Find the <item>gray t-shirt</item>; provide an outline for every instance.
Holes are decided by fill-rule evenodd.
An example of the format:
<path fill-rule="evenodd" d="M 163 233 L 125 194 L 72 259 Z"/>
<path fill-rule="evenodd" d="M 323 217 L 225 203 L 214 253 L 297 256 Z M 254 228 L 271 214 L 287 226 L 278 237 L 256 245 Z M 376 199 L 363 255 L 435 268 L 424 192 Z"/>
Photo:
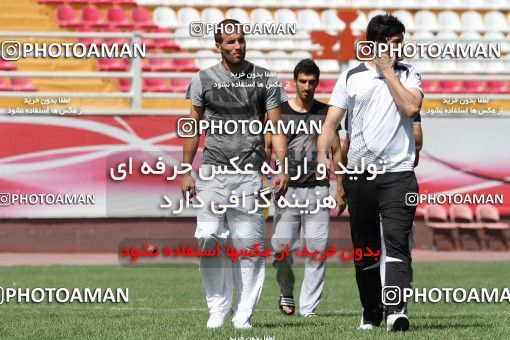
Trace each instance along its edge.
<path fill-rule="evenodd" d="M 298 173 L 298 167 L 301 167 L 301 176 L 296 179 L 291 179 L 289 183 L 289 187 L 302 187 L 329 186 L 329 172 L 328 179 L 319 181 L 316 179 L 317 157 L 317 142 L 318 134 L 314 132 L 310 134 L 301 133 L 293 134 L 289 132 L 287 135 L 288 141 L 289 176 L 296 177 Z M 329 105 L 323 103 L 315 100 L 309 111 L 305 113 L 298 112 L 291 108 L 288 102 L 282 104 L 282 118 L 287 123 L 293 120 L 296 127 L 300 121 L 305 122 L 308 127 L 310 121 L 321 121 L 323 126 L 327 113 Z M 306 157 L 306 166 L 307 170 L 306 175 L 304 172 L 305 166 L 304 162 Z"/>
<path fill-rule="evenodd" d="M 193 77 L 186 93 L 186 98 L 191 100 L 194 106 L 204 107 L 204 118 L 210 121 L 223 122 L 227 120 L 242 120 L 246 121 L 259 120 L 263 125 L 266 112 L 288 100 L 286 93 L 277 78 L 268 70 L 246 61 L 245 68 L 241 73 L 234 75 L 218 64 L 199 72 Z M 213 134 L 208 131 L 205 138 L 205 146 L 203 156 L 203 164 L 222 165 L 230 166 L 230 159 L 239 156 L 237 163 L 241 167 L 250 163 L 254 165 L 254 169 L 258 169 L 267 158 L 264 147 L 264 134 L 250 134 L 248 130 L 243 136 L 240 124 L 235 134 Z M 279 86 L 270 86 L 278 83 Z"/>

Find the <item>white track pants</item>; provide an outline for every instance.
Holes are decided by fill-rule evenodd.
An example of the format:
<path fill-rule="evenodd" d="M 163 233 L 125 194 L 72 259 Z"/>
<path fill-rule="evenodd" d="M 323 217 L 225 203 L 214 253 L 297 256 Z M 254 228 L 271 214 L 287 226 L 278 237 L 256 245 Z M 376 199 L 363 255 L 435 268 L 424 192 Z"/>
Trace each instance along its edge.
<path fill-rule="evenodd" d="M 264 223 L 263 211 L 259 208 L 255 214 L 248 214 L 248 211 L 253 209 L 255 200 L 254 191 L 260 191 L 262 185 L 261 174 L 252 175 L 216 175 L 211 181 L 204 181 L 198 180 L 197 185 L 198 196 L 204 201 L 205 205 L 197 212 L 197 227 L 195 235 L 202 249 L 209 249 L 214 250 L 219 243 L 222 247 L 221 256 L 199 258 L 199 268 L 208 306 L 210 313 L 229 311 L 232 306 L 233 286 L 236 286 L 238 297 L 233 321 L 242 324 L 249 320 L 254 311 L 261 294 L 265 275 L 265 259 L 261 257 L 243 257 L 234 262 L 226 255 L 225 248 L 228 239 L 230 239 L 232 247 L 239 249 L 253 249 L 254 244 L 261 243 L 260 249 L 264 249 Z M 228 208 L 224 214 L 220 215 L 213 213 L 210 208 L 210 201 L 219 204 L 227 204 L 233 190 L 240 197 L 243 191 L 247 194 L 247 207 Z"/>
<path fill-rule="evenodd" d="M 328 209 L 323 208 L 315 214 L 300 214 L 300 210 L 288 208 L 284 209 L 276 207 L 273 227 L 272 246 L 276 255 L 287 244 L 291 253 L 300 247 L 300 232 L 302 227 L 304 239 L 304 244 L 311 252 L 318 250 L 320 255 L 327 245 L 330 218 Z M 299 313 L 304 316 L 315 311 L 320 302 L 324 285 L 326 261 L 315 261 L 308 257 L 306 259 L 304 277 L 299 300 Z M 293 258 L 291 254 L 280 261 L 274 261 L 273 265 L 277 270 L 276 276 L 280 289 L 284 296 L 293 295 L 295 279 L 292 268 Z M 290 202 L 294 201 L 293 194 L 301 202 L 307 199 L 311 202 L 310 211 L 316 208 L 315 202 L 329 195 L 329 189 L 323 186 L 307 188 L 289 188 L 286 197 Z"/>

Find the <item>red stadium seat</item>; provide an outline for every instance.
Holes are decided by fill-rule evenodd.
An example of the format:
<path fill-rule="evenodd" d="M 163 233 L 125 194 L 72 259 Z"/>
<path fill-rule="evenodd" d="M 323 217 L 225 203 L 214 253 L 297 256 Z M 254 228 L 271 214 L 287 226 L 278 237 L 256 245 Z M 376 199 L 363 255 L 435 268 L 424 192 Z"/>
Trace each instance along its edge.
<path fill-rule="evenodd" d="M 64 27 L 75 27 L 82 26 L 83 23 L 78 17 L 75 10 L 73 8 L 64 6 L 61 6 L 57 8 L 57 22 L 59 26 Z"/>
<path fill-rule="evenodd" d="M 195 72 L 199 71 L 199 69 L 196 65 L 193 59 L 182 59 L 178 58 L 173 60 L 176 68 L 178 71 Z"/>
<path fill-rule="evenodd" d="M 334 87 L 336 83 L 336 80 L 334 79 L 322 79 L 324 80 L 320 80 L 319 83 L 318 87 L 316 88 L 316 92 L 321 93 L 332 93 Z"/>
<path fill-rule="evenodd" d="M 12 91 L 12 89 L 9 83 L 5 81 L 5 79 L 4 78 L 0 78 L 0 91 Z"/>
<path fill-rule="evenodd" d="M 423 81 L 422 84 L 424 93 L 440 93 L 441 91 L 440 87 L 436 85 L 438 84 L 437 83 L 432 81 Z"/>
<path fill-rule="evenodd" d="M 129 43 L 129 39 L 117 37 L 110 37 L 112 38 L 107 38 L 106 41 L 107 45 L 110 46 L 116 43 L 120 46 L 120 45 Z M 117 28 L 110 27 L 105 29 L 105 32 L 112 33 L 117 33 L 122 32 L 121 30 Z"/>
<path fill-rule="evenodd" d="M 491 205 L 481 205 L 476 208 L 477 221 L 484 224 L 485 230 L 485 244 L 487 249 L 494 250 L 504 250 L 508 249 L 508 236 L 504 233 L 510 230 L 510 226 L 508 224 L 500 222 L 500 218 L 498 210 L 495 206 Z"/>
<path fill-rule="evenodd" d="M 174 63 L 167 59 L 158 58 L 154 58 L 149 61 L 149 65 L 152 71 L 158 72 L 173 71 L 175 70 L 175 67 Z"/>
<path fill-rule="evenodd" d="M 110 7 L 107 11 L 107 19 L 113 27 L 126 28 L 132 29 L 134 26 L 132 21 L 128 18 L 122 8 Z"/>
<path fill-rule="evenodd" d="M 121 5 L 135 5 L 137 4 L 135 0 L 113 0 L 113 4 L 114 3 Z"/>
<path fill-rule="evenodd" d="M 132 20 L 135 27 L 141 28 L 152 29 L 157 27 L 157 25 L 155 25 L 153 21 L 152 12 L 145 8 L 139 7 L 133 9 L 131 14 L 132 16 Z"/>
<path fill-rule="evenodd" d="M 433 245 L 438 250 L 453 250 L 459 248 L 456 241 L 457 237 L 456 233 L 458 227 L 456 223 L 452 223 L 448 221 L 446 209 L 439 205 L 429 205 L 425 207 L 424 214 L 425 223 L 431 233 L 431 240 Z"/>
<path fill-rule="evenodd" d="M 189 79 L 181 79 L 175 78 L 177 79 L 171 79 L 170 82 L 171 91 L 174 92 L 186 92 L 187 88 L 189 87 L 190 81 Z"/>
<path fill-rule="evenodd" d="M 86 7 L 82 9 L 82 17 L 83 21 L 86 26 L 97 27 L 104 27 L 108 26 L 108 24 L 103 18 L 101 15 L 100 11 L 95 7 Z"/>
<path fill-rule="evenodd" d="M 157 47 L 156 43 L 154 39 L 143 39 L 142 42 L 148 50 L 149 49 L 153 49 Z"/>
<path fill-rule="evenodd" d="M 1 58 L 0 59 L 0 70 L 5 71 L 17 70 L 16 69 L 16 67 L 12 62 L 6 61 Z"/>
<path fill-rule="evenodd" d="M 67 0 L 66 2 L 70 4 L 87 4 L 88 2 L 88 0 Z"/>
<path fill-rule="evenodd" d="M 484 225 L 482 223 L 478 223 L 474 222 L 473 215 L 470 207 L 466 205 L 452 205 L 450 208 L 450 214 L 452 222 L 457 223 L 459 230 L 459 236 L 462 246 L 463 250 L 479 250 L 484 249 L 483 240 L 484 240 L 483 229 Z"/>
<path fill-rule="evenodd" d="M 88 0 L 89 3 L 99 5 L 109 5 L 113 4 L 120 5 L 136 5 L 136 1 L 134 0 Z"/>
<path fill-rule="evenodd" d="M 289 93 L 296 93 L 296 89 L 291 80 L 283 80 L 281 82 L 284 87 L 286 92 Z"/>
<path fill-rule="evenodd" d="M 13 91 L 35 91 L 37 90 L 33 84 L 30 78 L 11 78 L 10 80 L 10 84 Z"/>
<path fill-rule="evenodd" d="M 99 68 L 100 71 L 128 71 L 129 67 L 127 60 L 123 59 L 113 58 L 98 58 Z"/>
<path fill-rule="evenodd" d="M 149 79 L 144 79 L 143 84 L 143 91 L 146 92 L 172 92 L 172 89 L 167 82 L 163 79 L 151 78 L 147 78 Z"/>
<path fill-rule="evenodd" d="M 510 93 L 510 87 L 508 83 L 509 82 L 499 81 L 488 81 L 487 84 L 487 92 L 490 93 Z"/>
<path fill-rule="evenodd" d="M 177 42 L 171 39 L 154 39 L 156 46 L 163 49 L 169 49 L 180 50 L 180 46 L 177 43 Z M 167 29 L 157 28 L 152 30 L 153 33 L 170 33 Z"/>
<path fill-rule="evenodd" d="M 43 4 L 62 4 L 66 1 L 64 0 L 38 0 L 38 3 Z"/>
<path fill-rule="evenodd" d="M 124 92 L 129 92 L 131 88 L 131 80 L 127 78 L 120 78 L 118 81 L 118 85 L 121 91 Z"/>
<path fill-rule="evenodd" d="M 142 59 L 142 71 L 145 72 L 151 72 L 152 70 L 151 64 L 151 60 L 147 59 Z"/>
<path fill-rule="evenodd" d="M 470 94 L 475 93 L 486 93 L 487 89 L 485 82 L 477 81 L 464 81 L 463 84 L 463 92 L 466 93 Z"/>
<path fill-rule="evenodd" d="M 98 38 L 82 37 L 83 38 L 78 38 L 78 40 L 81 44 L 82 43 L 88 47 L 89 46 L 94 43 L 95 44 L 98 46 L 104 42 L 102 39 Z M 88 33 L 92 33 L 97 31 L 96 30 L 92 28 L 88 27 L 82 27 L 78 29 L 78 32 Z"/>
<path fill-rule="evenodd" d="M 116 2 L 114 1 L 116 0 L 89 0 L 89 3 L 99 5 L 110 5 Z"/>
<path fill-rule="evenodd" d="M 439 84 L 441 93 L 462 93 L 462 85 L 460 82 L 456 81 L 440 81 Z"/>

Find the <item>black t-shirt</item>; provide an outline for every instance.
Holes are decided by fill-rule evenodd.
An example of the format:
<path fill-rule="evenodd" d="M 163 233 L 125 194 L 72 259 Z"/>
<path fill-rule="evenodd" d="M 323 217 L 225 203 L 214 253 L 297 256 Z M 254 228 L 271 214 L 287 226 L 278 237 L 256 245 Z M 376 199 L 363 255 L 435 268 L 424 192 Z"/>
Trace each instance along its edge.
<path fill-rule="evenodd" d="M 297 133 L 291 133 L 296 131 L 289 131 L 287 135 L 288 141 L 289 176 L 294 178 L 298 173 L 298 167 L 301 167 L 301 177 L 289 181 L 289 187 L 300 187 L 329 186 L 329 174 L 326 180 L 317 181 L 316 177 L 317 157 L 317 141 L 318 135 L 316 131 L 310 127 L 310 121 L 317 121 L 316 126 L 322 122 L 321 128 L 322 130 L 329 106 L 323 103 L 315 100 L 309 111 L 304 113 L 293 110 L 287 101 L 281 104 L 282 119 L 286 122 L 294 121 L 294 126 L 298 127 L 299 122 L 302 121 L 299 126 L 306 124 L 308 134 L 303 132 Z M 303 173 L 305 169 L 305 157 L 306 159 L 306 174 Z"/>

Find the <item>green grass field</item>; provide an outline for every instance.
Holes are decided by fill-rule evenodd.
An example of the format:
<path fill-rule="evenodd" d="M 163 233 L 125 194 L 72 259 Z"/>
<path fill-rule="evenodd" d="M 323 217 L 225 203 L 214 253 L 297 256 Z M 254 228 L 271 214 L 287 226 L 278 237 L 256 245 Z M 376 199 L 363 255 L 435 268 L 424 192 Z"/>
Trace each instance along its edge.
<path fill-rule="evenodd" d="M 387 334 L 384 327 L 367 333 L 356 330 L 359 323 L 360 306 L 355 286 L 353 269 L 347 266 L 328 268 L 325 290 L 319 310 L 320 318 L 307 319 L 296 316 L 286 317 L 278 311 L 277 303 L 278 289 L 274 277 L 275 271 L 272 267 L 267 268 L 264 290 L 254 318 L 255 327 L 251 330 L 236 331 L 230 322 L 221 330 L 207 330 L 205 326 L 208 314 L 198 271 L 194 267 L 176 268 L 161 267 L 147 268 L 133 268 L 106 266 L 66 266 L 0 268 L 0 286 L 5 287 L 32 287 L 103 288 L 129 287 L 129 304 L 57 304 L 24 304 L 10 303 L 1 305 L 0 338 L 30 338 L 34 339 L 83 338 L 93 339 L 120 338 L 210 339 L 251 338 L 298 339 L 409 338 L 416 339 L 510 339 L 510 304 L 478 304 L 432 303 L 410 304 L 411 330 L 403 334 Z M 510 263 L 418 263 L 414 265 L 416 287 L 470 287 L 502 288 L 510 286 Z M 296 271 L 298 281 L 302 278 L 303 269 L 299 267 Z"/>

